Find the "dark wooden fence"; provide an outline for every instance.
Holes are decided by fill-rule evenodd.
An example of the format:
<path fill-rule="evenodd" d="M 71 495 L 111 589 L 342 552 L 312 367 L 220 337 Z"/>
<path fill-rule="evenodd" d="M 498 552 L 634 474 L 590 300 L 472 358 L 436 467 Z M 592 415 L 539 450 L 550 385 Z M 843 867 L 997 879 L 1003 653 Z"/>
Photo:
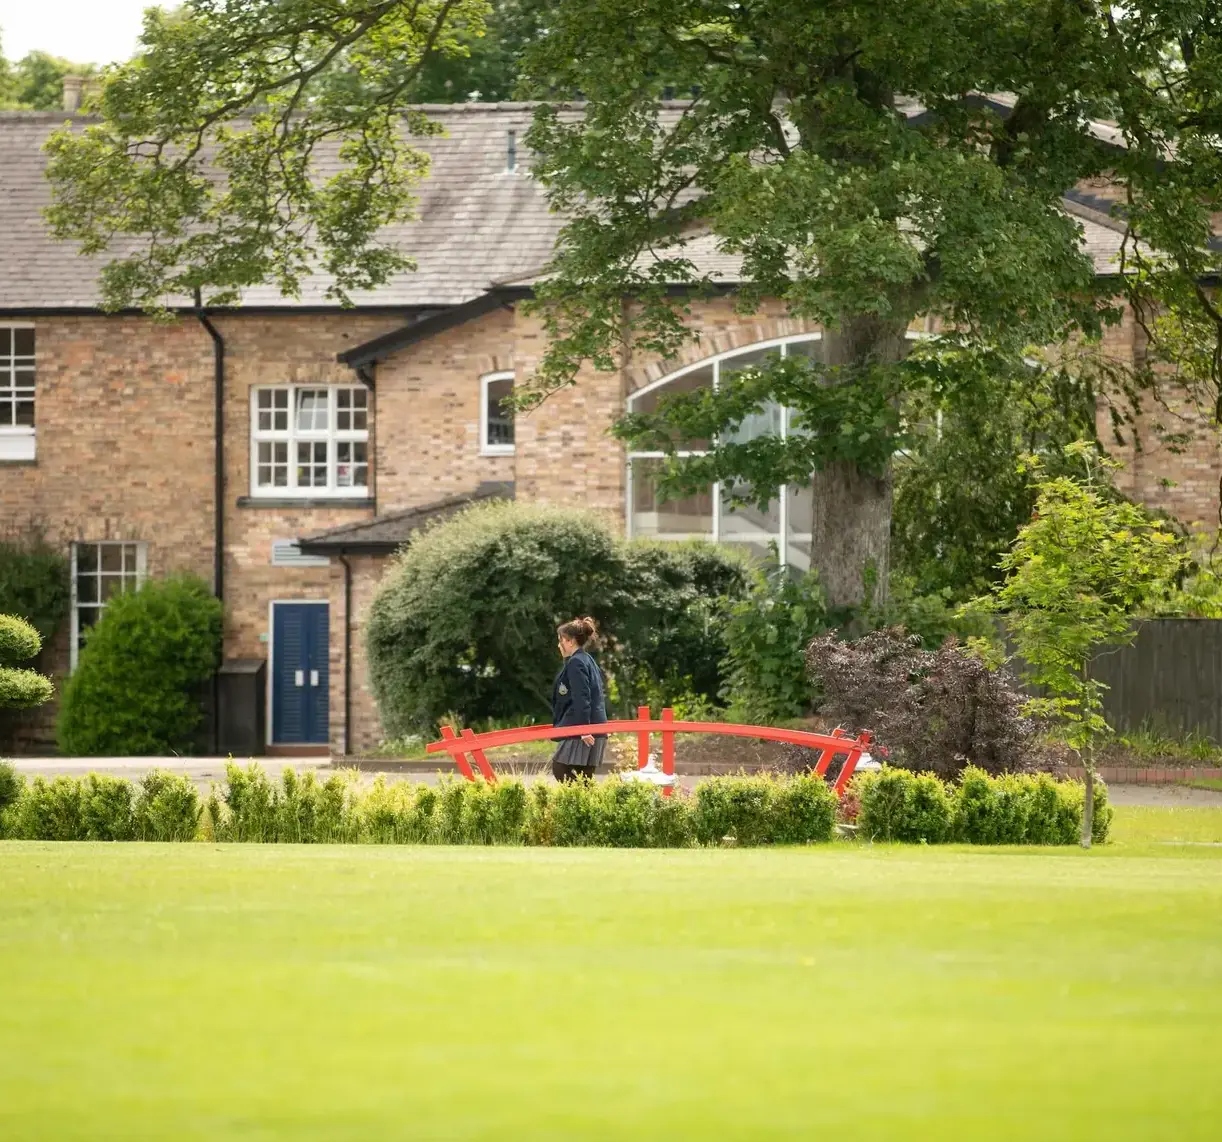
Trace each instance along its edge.
<path fill-rule="evenodd" d="M 1110 724 L 1122 732 L 1146 727 L 1176 735 L 1195 732 L 1222 743 L 1222 620 L 1200 619 L 1156 619 L 1143 623 L 1132 645 L 1098 655 L 1092 666 L 1092 675 L 1110 688 L 1104 695 L 1105 714 Z"/>

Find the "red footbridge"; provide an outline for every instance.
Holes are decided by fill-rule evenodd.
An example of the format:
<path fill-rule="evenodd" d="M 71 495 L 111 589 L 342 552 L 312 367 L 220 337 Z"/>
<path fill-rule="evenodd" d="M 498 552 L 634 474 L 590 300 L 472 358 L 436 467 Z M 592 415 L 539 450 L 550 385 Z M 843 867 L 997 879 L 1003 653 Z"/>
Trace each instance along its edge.
<path fill-rule="evenodd" d="M 872 736 L 866 731 L 854 738 L 839 729 L 827 734 L 743 724 L 676 720 L 672 708 L 662 709 L 660 718 L 652 719 L 649 707 L 639 707 L 636 720 L 615 720 L 598 724 L 560 727 L 539 725 L 477 733 L 468 728 L 458 732 L 451 726 L 441 726 L 441 740 L 426 745 L 426 753 L 448 753 L 462 777 L 473 782 L 478 776 L 488 782 L 496 782 L 496 774 L 487 757 L 486 750 L 536 741 L 622 733 L 636 734 L 638 771 L 651 770 L 659 775 L 664 795 L 671 795 L 675 768 L 675 736 L 679 733 L 723 735 L 786 743 L 820 751 L 811 771 L 822 777 L 837 756 L 845 759 L 833 787 L 838 797 L 843 793 L 863 757 L 867 757 Z M 657 733 L 661 739 L 661 770 L 654 770 L 650 763 L 651 739 Z"/>

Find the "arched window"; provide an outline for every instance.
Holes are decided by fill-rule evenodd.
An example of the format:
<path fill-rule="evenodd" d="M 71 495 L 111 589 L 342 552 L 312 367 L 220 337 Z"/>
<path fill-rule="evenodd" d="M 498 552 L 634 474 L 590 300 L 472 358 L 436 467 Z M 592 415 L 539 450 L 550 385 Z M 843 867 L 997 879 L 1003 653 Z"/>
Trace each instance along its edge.
<path fill-rule="evenodd" d="M 755 507 L 731 508 L 729 490 L 718 481 L 698 495 L 662 503 L 657 494 L 657 477 L 667 455 L 662 452 L 635 451 L 628 453 L 627 520 L 629 536 L 676 540 L 696 538 L 745 544 L 755 557 L 768 558 L 770 544 L 775 544 L 780 560 L 803 571 L 810 568 L 814 500 L 810 486 L 784 486 L 764 512 Z M 718 355 L 678 371 L 638 390 L 627 399 L 630 412 L 654 412 L 663 396 L 723 385 L 737 371 L 760 364 L 772 356 L 813 356 L 820 334 L 807 334 L 758 343 Z M 771 404 L 742 423 L 731 439 L 742 443 L 768 433 L 788 434 L 789 411 Z M 702 455 L 709 449 L 709 441 L 686 441 L 679 455 Z"/>

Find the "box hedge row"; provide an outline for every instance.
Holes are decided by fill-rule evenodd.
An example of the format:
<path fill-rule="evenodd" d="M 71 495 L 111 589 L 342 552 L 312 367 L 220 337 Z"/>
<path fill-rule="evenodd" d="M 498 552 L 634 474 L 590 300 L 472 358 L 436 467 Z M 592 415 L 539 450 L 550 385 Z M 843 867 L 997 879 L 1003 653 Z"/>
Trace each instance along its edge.
<path fill-rule="evenodd" d="M 153 770 L 138 783 L 95 774 L 25 781 L 9 766 L 0 764 L 0 838 L 39 840 L 122 840 L 266 843 L 503 844 L 661 848 L 724 845 L 753 846 L 828 842 L 835 834 L 837 818 L 856 807 L 858 834 L 872 839 L 923 842 L 1072 844 L 1081 825 L 1082 784 L 1056 781 L 1047 776 L 994 778 L 970 769 L 961 785 L 950 787 L 931 776 L 890 769 L 860 777 L 842 805 L 823 780 L 808 775 L 715 777 L 700 781 L 693 792 L 666 797 L 649 785 L 616 781 L 556 785 L 508 779 L 490 785 L 446 779 L 435 786 L 378 778 L 363 788 L 352 773 L 335 773 L 324 779 L 286 769 L 276 782 L 258 766 L 228 765 L 225 782 L 204 799 L 185 776 Z M 1095 841 L 1105 840 L 1111 814 L 1100 782 L 1095 815 Z"/>

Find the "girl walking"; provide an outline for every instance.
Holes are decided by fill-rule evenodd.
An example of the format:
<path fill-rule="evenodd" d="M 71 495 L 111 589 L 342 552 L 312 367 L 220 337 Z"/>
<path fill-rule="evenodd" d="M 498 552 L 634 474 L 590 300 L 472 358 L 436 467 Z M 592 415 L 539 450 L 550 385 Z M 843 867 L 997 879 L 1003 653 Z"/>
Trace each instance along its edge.
<path fill-rule="evenodd" d="M 558 727 L 605 723 L 607 719 L 602 674 L 589 651 L 597 646 L 597 629 L 593 619 L 586 617 L 571 620 L 558 626 L 558 644 L 564 663 L 554 682 L 552 700 L 553 725 Z M 593 776 L 604 757 L 607 735 L 586 735 L 579 738 L 562 738 L 553 757 L 553 774 L 558 781 L 565 782 Z"/>

